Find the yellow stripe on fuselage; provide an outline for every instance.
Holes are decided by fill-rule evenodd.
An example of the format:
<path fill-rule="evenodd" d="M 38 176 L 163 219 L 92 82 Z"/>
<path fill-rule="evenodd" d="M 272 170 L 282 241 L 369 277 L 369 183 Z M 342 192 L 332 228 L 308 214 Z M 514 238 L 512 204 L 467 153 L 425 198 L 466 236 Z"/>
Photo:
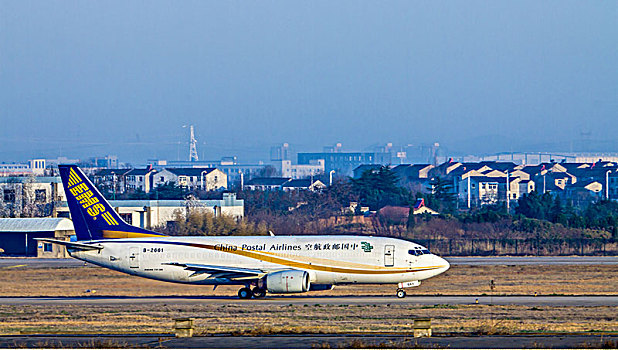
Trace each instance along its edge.
<path fill-rule="evenodd" d="M 364 265 L 368 268 L 356 268 L 337 266 L 333 266 L 317 265 L 310 262 L 299 261 L 291 260 L 279 257 L 266 255 L 264 252 L 250 251 L 244 251 L 228 251 L 228 253 L 244 256 L 259 260 L 301 269 L 319 271 L 339 273 L 362 274 L 389 274 L 415 272 L 436 269 L 440 268 L 445 266 L 434 266 L 411 268 L 390 268 L 378 266 Z M 300 256 L 296 256 L 297 259 L 305 259 L 305 257 Z M 331 260 L 334 263 L 342 263 L 342 262 Z"/>
<path fill-rule="evenodd" d="M 437 269 L 445 267 L 444 265 L 409 268 L 400 268 L 376 266 L 351 263 L 327 259 L 316 258 L 294 255 L 294 260 L 278 256 L 274 256 L 275 253 L 249 250 L 224 250 L 218 249 L 213 245 L 188 242 L 189 246 L 243 256 L 257 260 L 299 269 L 338 273 L 363 274 L 392 274 L 416 272 Z M 166 241 L 173 244 L 174 242 Z M 330 263 L 331 266 L 325 265 Z M 316 261 L 315 265 L 312 261 Z M 350 265 L 348 266 L 340 266 L 342 265 Z"/>
<path fill-rule="evenodd" d="M 136 238 L 157 237 L 165 237 L 165 235 L 152 234 L 132 232 L 118 231 L 102 230 L 103 238 L 109 239 L 130 238 Z"/>

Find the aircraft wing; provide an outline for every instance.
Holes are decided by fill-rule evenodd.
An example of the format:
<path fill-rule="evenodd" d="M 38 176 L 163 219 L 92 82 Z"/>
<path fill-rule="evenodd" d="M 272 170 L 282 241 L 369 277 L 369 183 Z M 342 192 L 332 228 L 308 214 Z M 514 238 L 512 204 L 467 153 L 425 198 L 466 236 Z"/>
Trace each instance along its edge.
<path fill-rule="evenodd" d="M 164 263 L 162 264 L 174 266 L 182 267 L 186 270 L 193 271 L 195 272 L 190 276 L 194 276 L 202 274 L 209 274 L 208 279 L 216 279 L 223 278 L 232 280 L 259 279 L 266 275 L 267 273 L 261 270 L 224 266 L 181 263 L 171 262 L 173 263 Z"/>
<path fill-rule="evenodd" d="M 104 248 L 104 247 L 98 244 L 92 244 L 76 242 L 72 242 L 53 239 L 47 238 L 34 238 L 35 240 L 45 242 L 57 244 L 65 246 L 72 249 L 79 250 L 100 250 Z"/>

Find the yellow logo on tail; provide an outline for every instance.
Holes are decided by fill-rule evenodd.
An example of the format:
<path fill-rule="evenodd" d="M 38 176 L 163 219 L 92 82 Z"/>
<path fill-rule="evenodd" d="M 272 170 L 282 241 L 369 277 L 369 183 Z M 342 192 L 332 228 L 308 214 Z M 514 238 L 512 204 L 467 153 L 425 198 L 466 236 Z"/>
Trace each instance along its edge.
<path fill-rule="evenodd" d="M 95 221 L 100 213 L 101 217 L 110 225 L 115 227 L 118 223 L 111 214 L 107 211 L 105 207 L 99 200 L 82 180 L 72 167 L 69 172 L 69 176 L 68 183 L 70 192 L 86 211 Z"/>

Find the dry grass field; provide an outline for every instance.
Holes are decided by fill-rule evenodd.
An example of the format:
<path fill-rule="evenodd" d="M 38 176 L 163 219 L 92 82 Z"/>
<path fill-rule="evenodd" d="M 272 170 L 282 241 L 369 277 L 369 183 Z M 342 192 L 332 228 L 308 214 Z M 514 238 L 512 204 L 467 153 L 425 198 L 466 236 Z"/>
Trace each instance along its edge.
<path fill-rule="evenodd" d="M 283 305 L 279 306 L 255 304 L 249 308 L 232 300 L 226 305 L 207 304 L 197 305 L 152 304 L 140 305 L 0 305 L 0 334 L 41 333 L 170 333 L 174 317 L 194 317 L 198 334 L 225 333 L 252 334 L 291 333 L 400 332 L 412 331 L 412 319 L 418 317 L 432 317 L 434 332 L 470 332 L 484 334 L 506 334 L 536 332 L 568 332 L 591 331 L 618 332 L 618 306 L 592 307 L 546 307 L 470 305 L 315 305 Z M 489 281 L 493 279 L 496 285 L 493 295 L 530 295 L 536 292 L 540 295 L 617 295 L 618 265 L 557 265 L 539 266 L 525 265 L 520 266 L 454 266 L 446 274 L 423 282 L 421 286 L 409 292 L 414 295 L 475 295 L 490 294 Z M 21 267 L 0 269 L 0 296 L 79 296 L 91 294 L 117 296 L 169 296 L 236 295 L 237 287 L 219 287 L 214 293 L 211 287 L 175 284 L 144 279 L 89 265 L 81 267 L 53 268 L 37 268 Z M 394 286 L 340 286 L 331 291 L 309 293 L 317 295 L 393 295 Z"/>
<path fill-rule="evenodd" d="M 284 305 L 278 306 L 257 304 L 250 306 L 232 303 L 225 305 L 206 304 L 196 305 L 154 304 L 142 305 L 63 305 L 51 307 L 41 305 L 19 306 L 0 306 L 0 334 L 65 333 L 171 333 L 174 317 L 194 317 L 197 334 L 225 333 L 255 335 L 264 334 L 377 332 L 382 333 L 413 332 L 413 317 L 431 317 L 434 332 L 470 332 L 478 334 L 511 334 L 535 332 L 618 332 L 618 307 L 541 307 L 473 305 L 435 305 L 431 306 L 407 305 Z"/>
<path fill-rule="evenodd" d="M 492 292 L 497 295 L 531 295 L 536 292 L 540 295 L 618 295 L 618 265 L 522 265 L 520 266 L 454 266 L 444 274 L 422 282 L 420 287 L 407 290 L 413 295 L 480 295 L 490 292 L 489 283 L 493 279 L 497 289 Z M 32 268 L 24 267 L 0 269 L 0 296 L 77 296 L 84 295 L 86 290 L 96 290 L 96 295 L 115 296 L 201 296 L 206 295 L 235 296 L 239 287 L 221 286 L 214 291 L 208 286 L 187 285 L 149 280 L 94 266 L 89 265 L 84 267 L 50 268 Z M 396 288 L 392 285 L 356 285 L 352 286 L 338 286 L 332 291 L 312 292 L 308 295 L 393 295 Z"/>

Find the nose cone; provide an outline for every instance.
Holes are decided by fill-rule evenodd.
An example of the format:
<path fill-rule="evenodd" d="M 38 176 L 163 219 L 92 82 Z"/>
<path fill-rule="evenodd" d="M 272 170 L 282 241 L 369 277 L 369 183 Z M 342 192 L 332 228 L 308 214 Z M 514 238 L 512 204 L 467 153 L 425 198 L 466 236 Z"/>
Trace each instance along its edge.
<path fill-rule="evenodd" d="M 441 266 L 438 270 L 438 274 L 440 274 L 446 272 L 450 267 L 450 263 L 446 260 L 440 257 L 436 256 L 437 263 L 436 266 Z"/>

